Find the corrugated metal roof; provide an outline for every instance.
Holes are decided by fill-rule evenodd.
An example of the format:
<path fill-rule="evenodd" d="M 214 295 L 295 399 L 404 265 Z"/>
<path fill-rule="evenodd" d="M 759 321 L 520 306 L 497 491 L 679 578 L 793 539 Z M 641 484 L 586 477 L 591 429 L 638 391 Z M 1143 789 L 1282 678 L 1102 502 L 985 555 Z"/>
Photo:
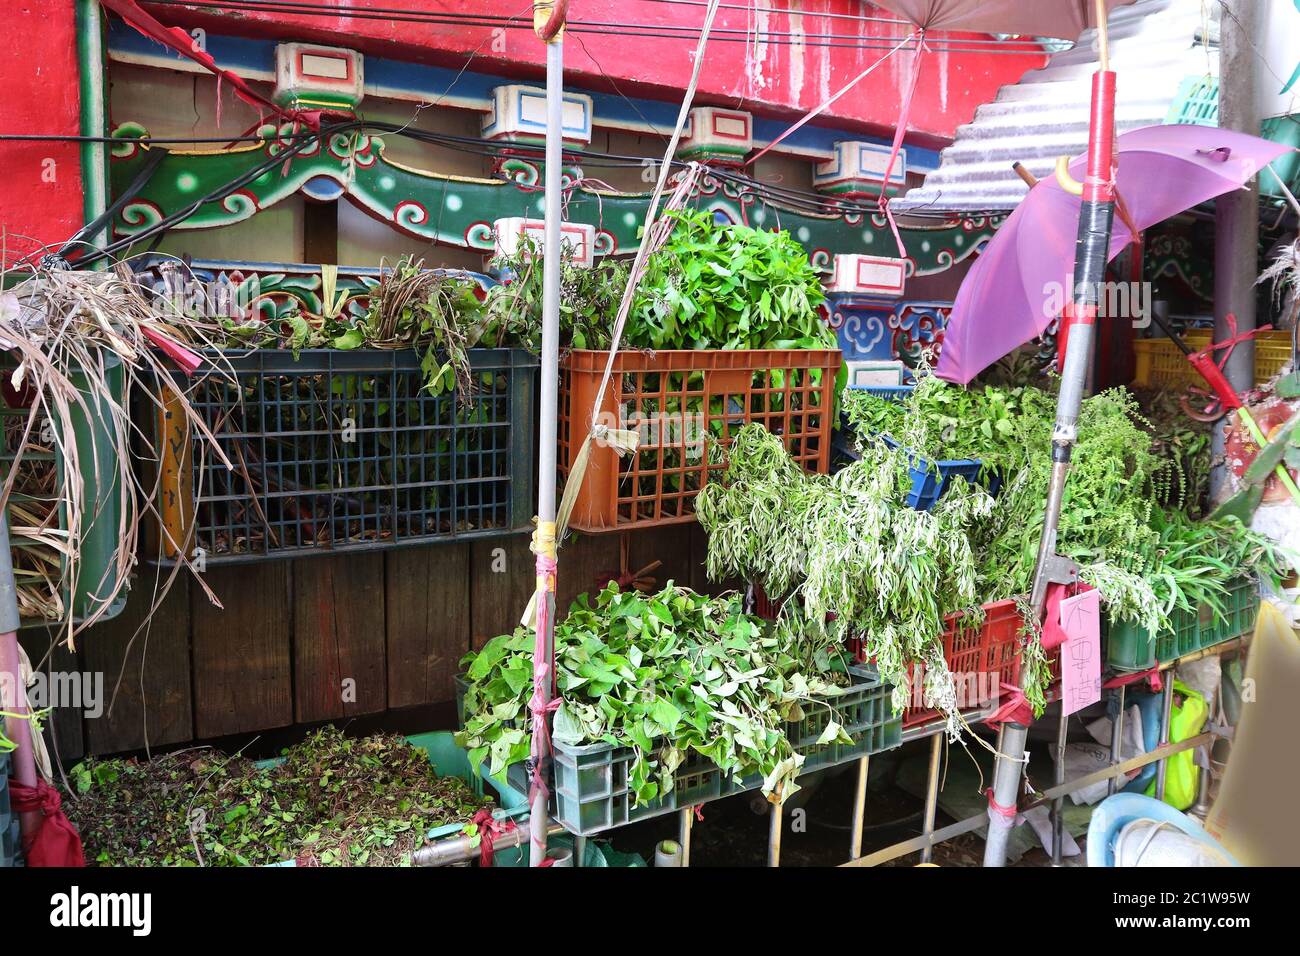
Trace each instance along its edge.
<path fill-rule="evenodd" d="M 953 144 L 942 150 L 939 169 L 927 175 L 925 182 L 893 202 L 895 210 L 922 208 L 959 211 L 1014 209 L 1028 189 L 1010 167 L 1017 159 L 1039 178 L 1050 175 L 1058 155 L 1078 155 L 1086 150 L 1092 74 L 1096 71 L 1095 31 L 1087 31 L 1073 48 L 1053 55 L 1045 68 L 1027 73 L 1018 83 L 1002 87 L 995 101 L 979 107 L 972 122 L 959 128 Z M 1217 22 L 1205 22 L 1203 12 L 1218 9 L 1199 0 L 1141 0 L 1132 6 L 1114 10 L 1110 19 L 1111 67 L 1118 74 L 1116 120 L 1119 131 L 1165 122 L 1185 76 L 1218 75 Z"/>

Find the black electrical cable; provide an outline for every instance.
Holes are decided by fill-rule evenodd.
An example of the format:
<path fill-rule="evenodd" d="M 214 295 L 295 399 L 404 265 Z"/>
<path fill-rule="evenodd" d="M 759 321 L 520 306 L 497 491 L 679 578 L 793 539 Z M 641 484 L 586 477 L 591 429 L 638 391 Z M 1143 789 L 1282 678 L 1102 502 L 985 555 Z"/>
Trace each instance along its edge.
<path fill-rule="evenodd" d="M 107 226 L 124 206 L 142 190 L 168 155 L 168 150 L 161 148 L 152 151 L 135 177 L 122 193 L 93 220 L 84 226 L 54 253 L 54 257 L 66 259 L 69 252 L 69 247 L 85 239 L 96 235 Z"/>
<path fill-rule="evenodd" d="M 76 262 L 79 268 L 87 267 L 115 254 L 119 250 L 134 244 L 189 218 L 205 204 L 222 200 L 275 167 L 288 161 L 309 147 L 315 136 L 291 144 L 282 151 L 253 167 L 182 209 L 175 212 L 140 231 L 108 244 L 96 253 L 84 257 Z M 351 130 L 362 125 L 359 121 L 353 121 L 322 128 L 320 138 Z"/>
<path fill-rule="evenodd" d="M 140 0 L 146 4 L 190 9 L 194 11 L 257 12 L 334 18 L 345 16 L 354 19 L 487 29 L 496 28 L 532 30 L 531 22 L 497 15 L 442 16 L 414 11 L 341 6 L 319 7 L 279 0 L 260 2 L 256 0 Z M 710 39 L 718 42 L 763 43 L 791 46 L 854 49 L 891 49 L 894 45 L 886 37 L 877 42 L 862 38 L 839 43 L 834 34 L 813 35 L 789 32 L 718 27 L 711 31 Z M 565 32 L 602 36 L 627 36 L 658 39 L 695 39 L 699 30 L 691 25 L 659 24 L 619 24 L 606 21 L 586 21 L 570 19 Z M 1033 41 L 967 40 L 929 40 L 926 45 L 935 52 L 1005 55 L 1039 55 L 1044 52 Z M 1030 43 L 1026 48 L 1009 48 L 1013 43 Z"/>

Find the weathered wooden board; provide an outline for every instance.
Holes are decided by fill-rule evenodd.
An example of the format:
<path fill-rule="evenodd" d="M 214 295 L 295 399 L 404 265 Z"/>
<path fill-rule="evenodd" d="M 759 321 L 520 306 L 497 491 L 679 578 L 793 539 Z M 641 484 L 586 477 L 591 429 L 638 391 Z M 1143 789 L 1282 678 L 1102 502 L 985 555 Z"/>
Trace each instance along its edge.
<path fill-rule="evenodd" d="M 192 636 L 195 736 L 205 738 L 267 729 L 293 724 L 293 703 L 291 665 L 290 565 L 286 562 L 272 561 L 254 564 L 215 567 L 207 570 L 205 579 L 225 605 L 224 611 L 210 605 L 195 584 L 190 591 L 193 611 Z"/>
<path fill-rule="evenodd" d="M 470 620 L 469 586 L 471 545 L 463 542 L 391 551 L 386 556 L 386 579 L 385 590 L 387 645 L 388 707 L 393 708 L 421 705 L 452 700 L 454 693 L 452 680 L 460 659 L 469 648 Z"/>
<path fill-rule="evenodd" d="M 100 716 L 85 715 L 84 726 L 87 753 L 111 753 L 187 742 L 194 737 L 190 637 L 191 608 L 189 572 L 182 570 L 146 627 L 141 628 L 154 602 L 155 572 L 148 567 L 136 576 L 125 608 L 117 617 L 89 628 L 77 641 L 84 669 L 91 674 L 102 674 L 106 699 Z"/>
<path fill-rule="evenodd" d="M 66 766 L 81 757 L 85 751 L 83 718 L 98 713 L 106 704 L 105 680 L 98 678 L 81 665 L 79 652 L 70 652 L 62 640 L 64 632 L 42 627 L 31 627 L 18 632 L 20 644 L 27 654 L 34 672 L 41 672 L 37 682 L 29 691 L 31 705 L 36 709 L 52 708 L 44 723 L 45 743 L 52 757 L 57 753 Z"/>
<path fill-rule="evenodd" d="M 524 534 L 478 541 L 472 545 L 468 578 L 468 592 L 471 614 L 470 649 L 477 649 L 493 637 L 513 631 L 517 626 L 535 588 L 535 560 L 530 548 L 530 535 Z"/>
<path fill-rule="evenodd" d="M 293 602 L 294 720 L 305 723 L 381 712 L 386 709 L 385 557 L 379 553 L 361 553 L 295 561 L 292 570 Z"/>

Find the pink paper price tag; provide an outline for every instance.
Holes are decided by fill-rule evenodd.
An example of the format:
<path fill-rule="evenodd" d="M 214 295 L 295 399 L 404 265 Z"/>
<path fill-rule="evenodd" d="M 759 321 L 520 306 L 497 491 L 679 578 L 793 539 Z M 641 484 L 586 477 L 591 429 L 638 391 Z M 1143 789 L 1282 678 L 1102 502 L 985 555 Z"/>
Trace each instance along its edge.
<path fill-rule="evenodd" d="M 1059 607 L 1059 621 L 1066 638 L 1061 647 L 1062 698 L 1064 714 L 1071 714 L 1101 699 L 1100 605 L 1098 591 L 1090 590 L 1062 600 Z"/>

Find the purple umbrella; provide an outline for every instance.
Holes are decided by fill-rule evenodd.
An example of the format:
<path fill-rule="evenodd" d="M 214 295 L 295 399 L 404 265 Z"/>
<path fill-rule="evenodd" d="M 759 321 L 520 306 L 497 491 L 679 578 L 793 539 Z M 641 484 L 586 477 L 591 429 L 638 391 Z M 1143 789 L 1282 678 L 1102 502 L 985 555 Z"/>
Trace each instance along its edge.
<path fill-rule="evenodd" d="M 1098 26 L 1098 7 L 1095 0 L 873 0 L 878 5 L 901 15 L 924 29 L 1018 34 L 1076 40 L 1084 29 Z M 1105 10 L 1131 4 L 1135 0 L 1104 0 Z"/>
<path fill-rule="evenodd" d="M 1073 298 L 1072 281 L 1081 199 L 1050 178 L 1034 186 L 980 255 L 961 285 L 946 330 L 936 375 L 964 385 L 979 372 L 1013 350 L 1042 334 Z M 1137 129 L 1118 136 L 1117 190 L 1135 227 L 1140 231 L 1246 183 L 1264 166 L 1291 148 L 1235 131 L 1193 125 L 1163 125 Z M 1135 238 L 1121 217 L 1116 218 L 1109 247 L 1111 260 Z M 1087 157 L 1077 157 L 1069 165 L 1070 176 L 1082 180 Z"/>

